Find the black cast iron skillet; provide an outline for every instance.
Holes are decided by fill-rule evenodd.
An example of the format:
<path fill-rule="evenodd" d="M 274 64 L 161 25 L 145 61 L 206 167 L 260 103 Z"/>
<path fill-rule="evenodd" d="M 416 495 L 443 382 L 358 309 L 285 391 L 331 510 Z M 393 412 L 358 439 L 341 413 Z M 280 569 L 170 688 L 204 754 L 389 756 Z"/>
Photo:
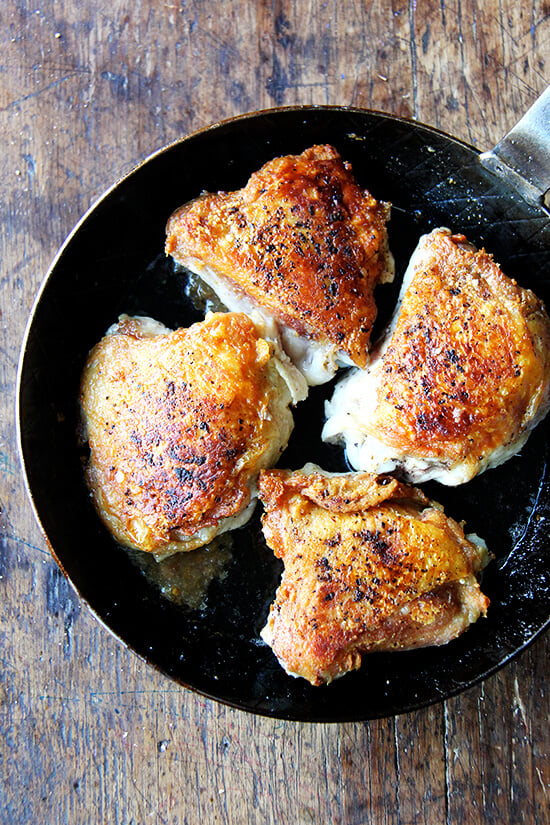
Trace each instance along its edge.
<path fill-rule="evenodd" d="M 454 695 L 498 669 L 546 628 L 550 619 L 549 444 L 547 424 L 539 425 L 520 455 L 457 489 L 425 484 L 425 492 L 445 505 L 446 511 L 486 539 L 495 558 L 485 573 L 482 587 L 491 600 L 490 614 L 446 647 L 364 657 L 362 669 L 323 688 L 287 676 L 259 637 L 281 570 L 262 540 L 259 523 L 260 507 L 250 525 L 234 533 L 226 579 L 212 581 L 202 608 L 193 609 L 171 602 L 104 529 L 94 511 L 82 478 L 82 451 L 76 439 L 79 376 L 88 351 L 122 312 L 149 314 L 171 327 L 184 326 L 203 318 L 186 294 L 184 278 L 163 255 L 165 220 L 176 207 L 203 191 L 240 188 L 260 165 L 277 155 L 299 152 L 315 143 L 332 143 L 352 163 L 356 179 L 375 196 L 393 203 L 389 237 L 398 268 L 395 285 L 378 288 L 381 325 L 391 311 L 407 261 L 421 234 L 443 224 L 493 253 L 506 272 L 550 303 L 550 224 L 545 210 L 528 202 L 479 163 L 478 151 L 432 128 L 379 113 L 339 107 L 275 109 L 230 120 L 192 135 L 154 155 L 101 198 L 70 235 L 49 270 L 31 315 L 21 357 L 18 413 L 21 456 L 32 504 L 57 562 L 92 610 L 128 647 L 180 683 L 207 696 L 251 712 L 295 720 L 362 720 L 405 712 Z M 316 389 L 296 411 L 296 429 L 280 465 L 295 469 L 312 460 L 329 470 L 347 469 L 342 452 L 320 444 L 324 398 L 332 392 L 332 386 Z"/>

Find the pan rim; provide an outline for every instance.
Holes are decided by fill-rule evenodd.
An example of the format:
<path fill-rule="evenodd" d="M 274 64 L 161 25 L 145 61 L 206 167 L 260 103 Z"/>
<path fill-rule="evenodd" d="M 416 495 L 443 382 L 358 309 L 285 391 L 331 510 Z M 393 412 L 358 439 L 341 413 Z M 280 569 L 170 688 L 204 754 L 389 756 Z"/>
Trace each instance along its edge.
<path fill-rule="evenodd" d="M 422 129 L 468 149 L 479 156 L 480 150 L 442 130 L 413 119 L 402 117 L 376 110 L 350 106 L 312 105 L 289 106 L 261 109 L 226 118 L 189 133 L 151 152 L 100 194 L 76 222 L 54 256 L 38 288 L 27 320 L 19 354 L 15 394 L 15 408 L 17 449 L 25 488 L 35 519 L 44 537 L 53 558 L 71 585 L 78 598 L 110 633 L 129 650 L 143 661 L 184 688 L 213 701 L 259 716 L 305 722 L 352 722 L 396 716 L 438 703 L 468 690 L 496 673 L 537 640 L 550 627 L 550 615 L 545 622 L 529 639 L 499 662 L 464 685 L 445 692 L 445 696 L 414 702 L 393 713 L 368 714 L 360 718 L 356 715 L 336 714 L 331 719 L 323 716 L 305 718 L 299 714 L 295 715 L 277 710 L 245 708 L 237 702 L 222 698 L 187 683 L 178 676 L 172 674 L 124 640 L 95 609 L 78 588 L 66 571 L 53 546 L 44 527 L 30 484 L 22 432 L 22 382 L 27 346 L 37 312 L 47 286 L 65 252 L 88 219 L 112 193 L 148 164 L 160 156 L 183 144 L 226 126 L 267 116 L 276 116 L 282 113 L 319 111 L 374 115 L 383 119 Z"/>

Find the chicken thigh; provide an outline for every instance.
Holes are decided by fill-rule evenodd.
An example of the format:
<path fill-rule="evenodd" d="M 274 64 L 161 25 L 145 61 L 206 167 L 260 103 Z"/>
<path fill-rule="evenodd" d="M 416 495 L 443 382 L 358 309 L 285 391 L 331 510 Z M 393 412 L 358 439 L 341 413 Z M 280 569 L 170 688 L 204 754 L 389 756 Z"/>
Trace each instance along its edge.
<path fill-rule="evenodd" d="M 161 557 L 180 550 L 189 550 L 202 546 L 219 533 L 244 524 L 251 515 L 257 493 L 256 480 L 260 469 L 276 464 L 293 428 L 293 417 L 288 405 L 303 398 L 308 388 L 298 370 L 273 355 L 273 346 L 259 337 L 250 319 L 245 314 L 219 313 L 187 329 L 171 331 L 151 319 L 123 316 L 91 352 L 83 373 L 81 387 L 84 438 L 89 444 L 88 481 L 99 515 L 120 543 Z"/>
<path fill-rule="evenodd" d="M 410 261 L 392 323 L 374 349 L 368 369 L 353 371 L 340 382 L 326 408 L 327 420 L 323 430 L 323 440 L 343 443 L 352 468 L 374 472 L 398 471 L 403 478 L 416 483 L 432 479 L 451 486 L 462 483 L 488 468 L 502 463 L 520 450 L 530 432 L 548 411 L 550 404 L 550 321 L 541 300 L 506 276 L 488 253 L 473 246 L 461 235 L 453 235 L 449 229 L 438 229 L 423 237 Z"/>
<path fill-rule="evenodd" d="M 377 283 L 393 280 L 393 259 L 388 249 L 386 222 L 389 217 L 389 205 L 377 201 L 357 184 L 349 166 L 332 146 L 313 146 L 299 155 L 275 158 L 253 174 L 243 190 L 204 195 L 176 210 L 167 223 L 166 251 L 179 263 L 202 276 L 229 309 L 251 313 L 260 325 L 260 333 L 275 338 L 313 385 L 331 379 L 339 361 L 364 367 L 367 361 L 367 349 L 376 312 L 373 291 Z"/>
<path fill-rule="evenodd" d="M 324 684 L 360 666 L 362 652 L 394 651 L 447 643 L 487 612 L 488 600 L 481 592 L 477 578 L 489 559 L 484 542 L 476 536 L 465 537 L 462 527 L 444 514 L 440 506 L 428 501 L 421 491 L 385 475 L 377 476 L 365 473 L 333 475 L 320 472 L 313 464 L 295 473 L 278 470 L 262 471 L 259 481 L 260 497 L 266 508 L 262 526 L 267 543 L 284 563 L 284 572 L 262 636 L 289 675 L 302 677 L 314 685 Z"/>

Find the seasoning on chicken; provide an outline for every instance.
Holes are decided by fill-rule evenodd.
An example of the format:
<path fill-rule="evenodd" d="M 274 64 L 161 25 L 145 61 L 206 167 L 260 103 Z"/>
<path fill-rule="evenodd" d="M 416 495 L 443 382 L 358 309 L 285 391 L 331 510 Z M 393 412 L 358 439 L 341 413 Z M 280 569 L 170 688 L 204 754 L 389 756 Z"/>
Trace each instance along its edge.
<path fill-rule="evenodd" d="M 344 443 L 349 461 L 355 469 L 376 472 L 398 471 L 402 478 L 416 483 L 432 479 L 453 486 L 464 482 L 490 467 L 501 464 L 520 450 L 532 430 L 550 408 L 550 321 L 541 300 L 506 276 L 488 253 L 473 246 L 461 235 L 453 235 L 449 229 L 438 229 L 422 237 L 405 276 L 398 305 L 388 329 L 374 349 L 368 370 L 354 370 L 339 383 L 328 406 L 323 440 Z"/>
<path fill-rule="evenodd" d="M 289 675 L 302 677 L 314 685 L 322 685 L 360 666 L 362 653 L 405 650 L 448 643 L 486 612 L 489 602 L 480 590 L 478 578 L 489 557 L 484 542 L 476 536 L 465 537 L 462 527 L 443 513 L 441 506 L 427 500 L 423 493 L 388 476 L 363 473 L 338 475 L 325 474 L 312 464 L 299 471 L 263 470 L 259 479 L 260 497 L 266 508 L 262 526 L 267 543 L 284 563 L 284 572 L 262 636 Z"/>
<path fill-rule="evenodd" d="M 257 494 L 256 481 L 260 469 L 276 464 L 293 428 L 293 417 L 288 405 L 304 397 L 308 387 L 299 371 L 273 355 L 273 346 L 259 337 L 250 319 L 245 314 L 219 313 L 187 329 L 171 331 L 150 318 L 122 316 L 90 354 L 82 376 L 81 395 L 84 435 L 90 446 L 87 478 L 99 515 L 120 543 L 161 557 L 180 550 L 190 550 L 208 543 L 216 534 L 244 524 L 251 515 Z"/>
<path fill-rule="evenodd" d="M 394 265 L 388 246 L 386 223 L 389 217 L 389 205 L 378 201 L 356 183 L 350 167 L 332 146 L 313 146 L 299 155 L 275 158 L 251 176 L 243 190 L 204 195 L 176 210 L 167 223 L 166 251 L 179 263 L 201 276 L 217 293 L 221 301 L 231 310 L 249 312 L 260 324 L 260 334 L 275 337 L 312 385 L 322 383 L 333 376 L 339 362 L 364 366 L 376 310 L 373 294 L 376 284 L 393 279 Z"/>

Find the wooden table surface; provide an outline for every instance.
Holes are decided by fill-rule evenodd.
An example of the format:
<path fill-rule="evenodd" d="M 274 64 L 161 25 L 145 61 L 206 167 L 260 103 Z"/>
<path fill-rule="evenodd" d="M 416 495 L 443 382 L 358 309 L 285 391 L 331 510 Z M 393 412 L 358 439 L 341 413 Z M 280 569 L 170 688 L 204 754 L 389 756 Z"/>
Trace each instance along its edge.
<path fill-rule="evenodd" d="M 13 409 L 19 348 L 35 293 L 54 253 L 76 221 L 103 190 L 156 148 L 211 122 L 254 109 L 290 104 L 346 104 L 377 109 L 434 125 L 484 150 L 495 144 L 550 82 L 550 3 L 546 0 L 399 0 L 389 1 L 191 0 L 78 0 L 7 0 L 0 7 L 1 246 L 0 485 L 0 823 L 116 823 L 121 825 L 219 823 L 333 823 L 350 824 L 550 823 L 549 638 L 546 634 L 503 671 L 458 697 L 414 713 L 362 724 L 303 724 L 256 717 L 195 696 L 140 661 L 95 620 L 54 565 L 27 502 L 18 460 Z"/>

